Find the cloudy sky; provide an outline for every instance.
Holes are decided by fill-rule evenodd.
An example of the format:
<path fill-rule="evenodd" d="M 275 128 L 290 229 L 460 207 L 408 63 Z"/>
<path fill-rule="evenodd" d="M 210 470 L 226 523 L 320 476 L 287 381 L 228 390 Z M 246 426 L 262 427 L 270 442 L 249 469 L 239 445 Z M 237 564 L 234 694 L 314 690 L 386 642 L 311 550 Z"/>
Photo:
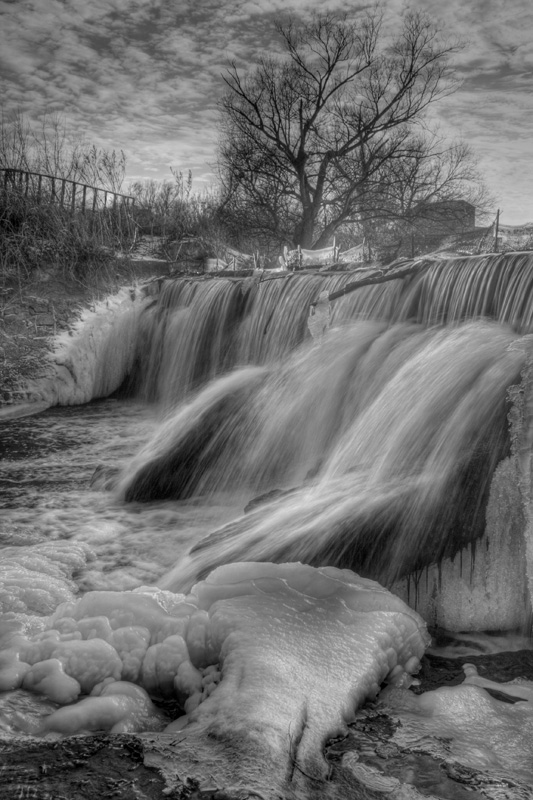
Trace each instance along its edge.
<path fill-rule="evenodd" d="M 304 17 L 316 10 L 353 12 L 364 5 L 333 0 L 0 0 L 0 102 L 4 116 L 18 111 L 37 122 L 44 115 L 61 114 L 70 130 L 102 148 L 124 150 L 127 157 L 127 178 L 171 178 L 170 167 L 185 171 L 191 168 L 197 188 L 212 181 L 217 139 L 217 100 L 224 89 L 220 74 L 231 59 L 245 70 L 261 54 L 278 47 L 272 23 L 281 13 Z M 459 91 L 442 103 L 436 113 L 443 130 L 466 139 L 478 155 L 483 173 L 508 225 L 533 220 L 533 2 L 527 0 L 409 0 L 408 7 L 427 10 L 446 32 L 458 34 L 468 43 L 456 61 L 463 82 Z M 382 0 L 382 6 L 393 20 L 405 5 L 401 0 Z"/>

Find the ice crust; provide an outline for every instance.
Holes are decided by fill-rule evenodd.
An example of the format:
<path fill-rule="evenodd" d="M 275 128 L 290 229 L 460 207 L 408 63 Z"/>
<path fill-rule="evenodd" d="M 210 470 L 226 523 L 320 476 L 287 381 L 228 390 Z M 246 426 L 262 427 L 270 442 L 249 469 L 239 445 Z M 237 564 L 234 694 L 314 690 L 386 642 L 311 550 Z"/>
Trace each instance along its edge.
<path fill-rule="evenodd" d="M 83 311 L 72 328 L 57 335 L 54 341 L 54 352 L 50 359 L 49 376 L 25 383 L 27 396 L 33 401 L 43 401 L 50 405 L 73 405 L 86 403 L 93 399 L 108 396 L 119 387 L 131 369 L 135 355 L 136 333 L 141 313 L 148 302 L 143 291 L 133 286 L 123 288 Z"/>
<path fill-rule="evenodd" d="M 3 547 L 0 565 L 0 613 L 12 612 L 44 614 L 49 614 L 61 603 L 72 599 L 77 591 L 77 586 L 72 580 L 72 575 L 75 570 L 82 568 L 93 555 L 91 550 L 85 543 L 63 542 L 54 541 L 33 545 L 22 550 L 16 547 Z"/>
<path fill-rule="evenodd" d="M 224 750 L 237 746 L 240 736 L 254 752 L 271 761 L 282 759 L 282 773 L 294 770 L 294 763 L 306 764 L 307 771 L 321 776 L 324 765 L 321 752 L 326 739 L 342 732 L 364 699 L 375 696 L 384 680 L 407 684 L 429 640 L 423 618 L 376 582 L 362 578 L 348 570 L 326 567 L 317 569 L 301 564 L 241 563 L 219 567 L 186 595 L 146 587 L 130 592 L 89 592 L 80 599 L 64 602 L 38 625 L 34 618 L 15 614 L 5 614 L 1 638 L 0 691 L 21 689 L 42 694 L 60 707 L 27 733 L 67 735 L 91 730 L 181 732 L 198 752 L 213 738 Z M 172 722 L 151 701 L 171 700 L 183 710 Z"/>
<path fill-rule="evenodd" d="M 398 687 L 388 687 L 380 696 L 380 702 L 387 706 L 393 718 L 398 718 L 402 724 L 396 729 L 392 741 L 402 747 L 406 746 L 410 751 L 425 751 L 431 741 L 432 754 L 446 762 L 455 762 L 471 769 L 483 771 L 504 784 L 511 781 L 511 786 L 521 779 L 530 787 L 533 776 L 533 764 L 531 756 L 531 739 L 533 735 L 533 683 L 521 680 L 499 683 L 479 676 L 474 665 L 464 664 L 465 679 L 461 685 L 446 686 L 417 695 Z M 530 797 L 530 789 L 522 795 L 517 788 L 513 797 Z M 507 696 L 507 702 L 502 702 L 501 696 Z M 498 693 L 492 697 L 487 690 Z"/>

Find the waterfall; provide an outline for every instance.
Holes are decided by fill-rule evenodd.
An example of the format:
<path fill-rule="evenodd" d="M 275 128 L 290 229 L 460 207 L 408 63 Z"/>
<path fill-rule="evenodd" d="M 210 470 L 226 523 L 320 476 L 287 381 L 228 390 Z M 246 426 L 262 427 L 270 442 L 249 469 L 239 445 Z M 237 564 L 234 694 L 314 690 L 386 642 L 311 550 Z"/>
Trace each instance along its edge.
<path fill-rule="evenodd" d="M 164 281 L 157 301 L 144 311 L 139 322 L 136 343 L 135 365 L 131 371 L 129 390 L 148 401 L 157 401 L 169 408 L 210 380 L 238 366 L 276 364 L 309 337 L 307 322 L 310 307 L 323 292 L 337 293 L 354 281 L 365 277 L 366 270 L 354 273 L 323 275 L 288 274 L 244 279 L 216 278 L 177 278 Z M 413 275 L 363 287 L 334 301 L 331 308 L 331 328 L 360 319 L 372 319 L 385 322 L 415 322 L 424 326 L 451 325 L 473 319 L 490 319 L 509 326 L 518 333 L 527 333 L 533 325 L 533 256 L 529 253 L 471 256 L 438 260 L 420 260 L 418 271 Z"/>
<path fill-rule="evenodd" d="M 200 496 L 238 489 L 247 498 L 264 495 L 268 501 L 201 543 L 166 577 L 165 587 L 188 584 L 220 563 L 239 560 L 293 560 L 351 568 L 386 582 L 435 623 L 468 630 L 478 625 L 488 583 L 497 581 L 499 614 L 483 613 L 482 627 L 516 627 L 528 623 L 530 603 L 524 566 L 524 500 L 511 514 L 514 470 L 507 419 L 512 404 L 508 387 L 519 384 L 526 351 L 511 344 L 531 328 L 533 258 L 529 253 L 422 261 L 416 274 L 358 288 L 331 303 L 330 328 L 321 343 L 314 343 L 306 326 L 310 306 L 323 293 L 338 293 L 364 274 L 292 275 L 270 280 L 169 280 L 144 321 L 143 344 L 136 361 L 138 392 L 161 402 L 168 411 L 158 433 L 122 474 L 119 491 L 126 500 Z M 514 602 L 502 603 L 497 564 L 479 555 L 487 534 L 507 574 L 518 566 Z"/>
<path fill-rule="evenodd" d="M 533 449 L 532 254 L 415 261 L 402 275 L 362 269 L 350 274 L 301 274 L 233 279 L 203 276 L 161 280 L 146 287 L 126 289 L 94 306 L 56 344 L 48 380 L 33 389 L 52 402 L 71 406 L 107 396 L 84 409 L 57 409 L 20 422 L 13 437 L 5 431 L 7 501 L 0 592 L 4 737 L 55 737 L 97 731 L 132 735 L 140 731 L 147 763 L 166 777 L 163 793 L 228 791 L 267 797 L 347 797 L 362 791 L 402 793 L 403 785 L 374 765 L 421 753 L 438 761 L 438 771 L 469 778 L 479 769 L 479 785 L 495 791 L 531 781 L 529 734 L 533 728 L 530 703 L 531 686 L 503 684 L 508 704 L 484 692 L 492 683 L 467 664 L 464 685 L 415 694 L 407 691 L 428 643 L 427 624 L 457 631 L 531 631 L 533 579 L 532 453 Z M 361 703 L 375 697 L 389 708 L 392 736 L 386 750 L 365 732 L 339 760 L 340 749 L 324 760 L 329 742 L 343 738 Z"/>
<path fill-rule="evenodd" d="M 219 419 L 220 396 L 233 397 L 238 376 L 249 388 L 248 368 L 213 383 L 163 423 L 156 447 L 127 470 L 123 491 L 128 499 L 188 496 L 247 486 L 252 494 L 291 489 L 224 528 L 193 549 L 189 574 L 179 568 L 164 585 L 173 589 L 212 569 L 218 563 L 245 560 L 299 561 L 350 568 L 388 583 L 430 562 L 451 556 L 484 533 L 486 505 L 495 466 L 509 454 L 506 396 L 508 386 L 519 378 L 525 354 L 509 348 L 516 335 L 491 323 L 469 323 L 450 330 L 402 324 L 389 327 L 368 320 L 332 331 L 321 345 L 305 343 L 282 364 L 257 381 L 244 402 Z M 219 394 L 214 417 L 205 413 L 217 386 Z"/>
<path fill-rule="evenodd" d="M 307 323 L 310 306 L 323 293 L 338 294 L 355 280 L 362 281 L 369 271 L 361 268 L 353 273 L 323 274 L 277 274 L 241 279 L 208 277 L 167 279 L 147 286 L 126 288 L 88 308 L 70 330 L 57 336 L 46 379 L 27 384 L 28 399 L 63 405 L 83 403 L 111 394 L 120 387 L 129 394 L 170 408 L 207 382 L 238 366 L 258 366 L 278 363 L 310 336 Z M 457 324 L 462 321 L 485 318 L 508 325 L 518 333 L 527 333 L 533 325 L 532 253 L 473 256 L 437 260 L 421 259 L 414 274 L 395 279 L 384 273 L 385 282 L 364 286 L 331 303 L 331 328 L 364 318 L 385 322 L 415 322 L 425 326 Z"/>
<path fill-rule="evenodd" d="M 118 389 L 157 405 L 163 414 L 159 429 L 121 474 L 117 491 L 125 501 L 214 496 L 216 492 L 235 492 L 246 501 L 264 494 L 271 499 L 198 545 L 187 561 L 170 574 L 165 585 L 189 584 L 214 566 L 233 560 L 294 560 L 352 568 L 392 585 L 438 624 L 475 627 L 456 606 L 479 608 L 480 586 L 467 601 L 456 586 L 474 585 L 480 545 L 489 530 L 494 551 L 510 518 L 514 556 L 509 569 L 521 560 L 518 594 L 529 604 L 523 565 L 524 530 L 530 530 L 528 471 L 520 461 L 520 512 L 504 513 L 511 508 L 518 457 L 511 449 L 507 416 L 517 402 L 509 387 L 520 385 L 528 348 L 512 345 L 532 328 L 532 253 L 420 260 L 406 277 L 384 274 L 381 281 L 350 291 L 353 283 L 377 274 L 360 268 L 356 273 L 265 275 L 244 279 L 193 277 L 162 280 L 156 297 L 128 299 L 127 294 L 83 323 L 56 362 L 73 376 L 74 388 L 58 393 L 59 402 L 82 402 Z M 307 327 L 310 306 L 326 294 L 332 296 L 328 332 L 315 344 Z M 448 612 L 431 599 L 441 592 L 442 574 L 455 589 Z M 516 616 L 497 615 L 501 626 L 516 624 Z"/>

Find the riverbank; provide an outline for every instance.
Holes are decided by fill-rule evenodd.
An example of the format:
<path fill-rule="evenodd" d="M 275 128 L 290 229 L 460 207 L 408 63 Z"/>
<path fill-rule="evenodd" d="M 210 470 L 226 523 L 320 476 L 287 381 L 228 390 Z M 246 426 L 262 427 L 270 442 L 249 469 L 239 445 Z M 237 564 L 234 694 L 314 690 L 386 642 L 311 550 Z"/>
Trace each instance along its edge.
<path fill-rule="evenodd" d="M 134 258 L 116 258 L 104 269 L 84 281 L 74 279 L 57 271 L 41 269 L 23 284 L 0 287 L 0 413 L 4 416 L 27 402 L 26 384 L 46 378 L 49 372 L 48 356 L 52 350 L 54 338 L 59 332 L 71 330 L 83 311 L 104 298 L 117 292 L 123 287 L 148 280 L 154 276 L 167 274 L 170 266 L 164 259 L 146 257 Z"/>

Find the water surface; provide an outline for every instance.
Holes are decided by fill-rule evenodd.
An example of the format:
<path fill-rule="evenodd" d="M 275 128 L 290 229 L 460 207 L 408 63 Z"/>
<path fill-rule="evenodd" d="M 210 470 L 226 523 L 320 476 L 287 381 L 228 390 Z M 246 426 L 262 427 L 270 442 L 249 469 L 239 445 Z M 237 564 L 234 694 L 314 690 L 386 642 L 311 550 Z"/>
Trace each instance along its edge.
<path fill-rule="evenodd" d="M 82 406 L 53 408 L 34 416 L 0 421 L 0 546 L 25 546 L 44 541 L 67 540 L 85 542 L 94 550 L 95 558 L 77 579 L 82 590 L 95 589 L 123 590 L 154 582 L 198 539 L 242 510 L 234 497 L 219 497 L 209 500 L 198 498 L 188 502 L 174 501 L 125 504 L 115 499 L 112 492 L 92 487 L 91 478 L 98 465 L 115 468 L 124 464 L 150 436 L 159 421 L 156 410 L 138 403 L 110 399 Z"/>

